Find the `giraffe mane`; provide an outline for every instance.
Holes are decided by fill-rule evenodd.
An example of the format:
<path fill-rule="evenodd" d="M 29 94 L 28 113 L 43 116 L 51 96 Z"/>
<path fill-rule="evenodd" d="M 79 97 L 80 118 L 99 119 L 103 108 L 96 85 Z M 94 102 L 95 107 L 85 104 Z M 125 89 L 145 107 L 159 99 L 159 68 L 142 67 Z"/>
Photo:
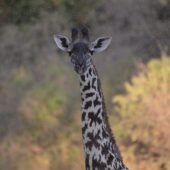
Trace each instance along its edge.
<path fill-rule="evenodd" d="M 114 145 L 117 152 L 117 154 L 118 154 L 120 159 L 123 160 L 122 156 L 121 155 L 120 151 L 116 143 L 116 141 L 113 134 L 112 130 L 111 130 L 108 118 L 106 106 L 104 101 L 106 100 L 104 100 L 102 101 L 103 107 L 104 116 L 105 120 L 106 126 L 111 137 L 111 141 Z M 98 78 L 98 82 L 100 91 L 100 93 L 103 99 L 104 99 L 104 97 L 103 93 L 101 89 L 101 82 L 99 78 Z M 93 65 L 93 66 L 95 70 L 97 76 L 99 77 L 98 74 L 98 73 L 94 64 Z"/>

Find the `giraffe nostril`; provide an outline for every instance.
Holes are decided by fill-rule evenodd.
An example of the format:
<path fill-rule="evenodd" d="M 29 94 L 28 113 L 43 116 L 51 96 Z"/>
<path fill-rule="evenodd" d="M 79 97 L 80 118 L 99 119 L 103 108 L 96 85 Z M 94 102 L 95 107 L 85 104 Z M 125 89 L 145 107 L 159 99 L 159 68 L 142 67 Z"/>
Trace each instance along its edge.
<path fill-rule="evenodd" d="M 80 63 L 79 66 L 81 69 L 83 67 L 83 63 Z"/>

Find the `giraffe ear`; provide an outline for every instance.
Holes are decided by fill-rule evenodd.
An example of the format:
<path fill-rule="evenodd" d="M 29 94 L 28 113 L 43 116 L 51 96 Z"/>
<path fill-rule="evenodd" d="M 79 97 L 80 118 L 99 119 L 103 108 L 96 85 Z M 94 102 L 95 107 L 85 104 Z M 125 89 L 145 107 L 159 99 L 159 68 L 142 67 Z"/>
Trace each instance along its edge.
<path fill-rule="evenodd" d="M 54 35 L 54 40 L 58 48 L 62 50 L 62 51 L 69 52 L 69 49 L 70 41 L 67 37 L 60 35 Z"/>
<path fill-rule="evenodd" d="M 110 37 L 101 37 L 95 40 L 95 41 L 91 43 L 90 48 L 91 51 L 94 52 L 102 52 L 103 51 L 108 47 L 111 42 L 112 38 Z"/>

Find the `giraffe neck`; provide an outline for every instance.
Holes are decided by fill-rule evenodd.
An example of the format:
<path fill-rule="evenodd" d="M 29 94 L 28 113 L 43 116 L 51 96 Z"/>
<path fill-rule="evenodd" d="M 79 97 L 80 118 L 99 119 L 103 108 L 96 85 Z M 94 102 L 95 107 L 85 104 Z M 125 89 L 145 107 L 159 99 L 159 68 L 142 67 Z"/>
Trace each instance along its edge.
<path fill-rule="evenodd" d="M 124 165 L 119 151 L 110 129 L 110 127 L 107 118 L 103 95 L 101 89 L 100 80 L 99 80 L 97 72 L 94 66 L 95 65 L 90 65 L 84 74 L 79 76 L 81 93 L 82 105 L 82 132 L 85 155 L 86 162 L 85 160 L 85 162 L 86 170 L 103 170 L 107 169 L 114 170 L 126 170 L 125 166 Z"/>

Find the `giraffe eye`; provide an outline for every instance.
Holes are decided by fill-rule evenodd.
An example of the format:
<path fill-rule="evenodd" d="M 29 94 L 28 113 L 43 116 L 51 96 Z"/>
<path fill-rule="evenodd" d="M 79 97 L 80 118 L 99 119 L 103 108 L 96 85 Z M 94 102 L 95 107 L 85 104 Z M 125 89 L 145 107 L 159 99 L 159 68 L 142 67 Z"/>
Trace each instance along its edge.
<path fill-rule="evenodd" d="M 72 51 L 70 51 L 68 53 L 70 57 L 72 55 Z"/>
<path fill-rule="evenodd" d="M 94 51 L 89 50 L 91 51 L 88 52 L 92 55 L 93 55 Z"/>

